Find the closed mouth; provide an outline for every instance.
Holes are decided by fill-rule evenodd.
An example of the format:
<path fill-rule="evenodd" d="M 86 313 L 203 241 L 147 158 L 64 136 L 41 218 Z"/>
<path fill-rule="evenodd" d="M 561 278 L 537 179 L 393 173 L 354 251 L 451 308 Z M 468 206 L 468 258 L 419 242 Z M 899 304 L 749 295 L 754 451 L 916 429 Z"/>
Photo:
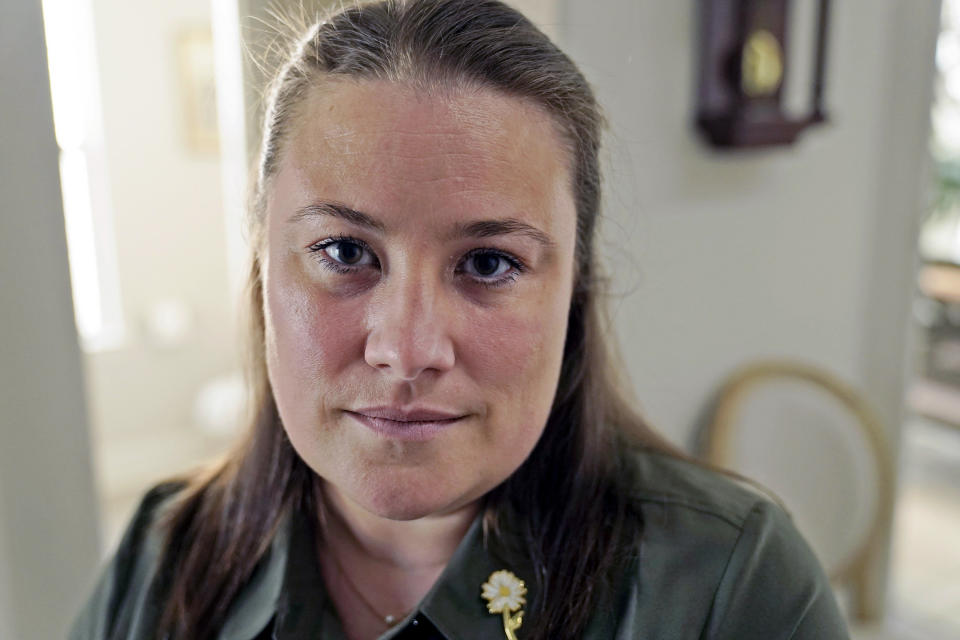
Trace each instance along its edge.
<path fill-rule="evenodd" d="M 449 428 L 459 423 L 468 416 L 436 417 L 437 413 L 412 413 L 398 419 L 369 414 L 365 412 L 345 411 L 345 413 L 353 418 L 358 422 L 383 437 L 396 440 L 421 441 L 429 440 Z"/>
<path fill-rule="evenodd" d="M 396 422 L 440 422 L 459 419 L 465 416 L 460 413 L 428 408 L 416 407 L 405 408 L 401 407 L 382 406 L 357 409 L 347 413 L 355 413 L 372 418 L 390 420 Z"/>

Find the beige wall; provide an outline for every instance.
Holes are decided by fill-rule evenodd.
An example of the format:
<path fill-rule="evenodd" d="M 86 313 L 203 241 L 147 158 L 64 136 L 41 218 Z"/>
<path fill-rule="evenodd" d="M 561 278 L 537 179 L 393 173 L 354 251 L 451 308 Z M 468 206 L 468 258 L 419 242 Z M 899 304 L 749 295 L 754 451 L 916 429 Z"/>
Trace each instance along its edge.
<path fill-rule="evenodd" d="M 650 418 L 678 442 L 687 443 L 701 404 L 725 373 L 748 358 L 790 355 L 820 364 L 864 387 L 893 422 L 900 404 L 900 383 L 917 224 L 922 212 L 921 174 L 924 163 L 938 2 L 879 0 L 863 11 L 864 1 L 833 3 L 826 98 L 831 122 L 804 134 L 796 146 L 772 150 L 721 154 L 702 145 L 692 126 L 696 77 L 696 3 L 611 0 L 583 3 L 569 0 L 562 15 L 563 41 L 595 86 L 612 122 L 607 151 L 605 251 L 615 271 L 617 323 L 634 384 Z M 877 366 L 889 380 L 875 380 Z"/>

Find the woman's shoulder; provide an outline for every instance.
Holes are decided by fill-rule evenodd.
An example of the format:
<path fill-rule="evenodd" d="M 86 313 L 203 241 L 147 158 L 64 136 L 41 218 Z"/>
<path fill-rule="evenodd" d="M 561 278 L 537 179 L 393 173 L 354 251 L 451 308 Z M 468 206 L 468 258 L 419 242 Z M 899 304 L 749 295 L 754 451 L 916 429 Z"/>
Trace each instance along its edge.
<path fill-rule="evenodd" d="M 149 627 L 154 613 L 155 603 L 149 594 L 154 587 L 165 544 L 162 522 L 164 514 L 172 507 L 186 483 L 178 480 L 157 484 L 144 495 L 128 525 L 114 554 L 103 569 L 91 596 L 77 617 L 69 636 L 71 640 L 78 640 L 120 637 L 137 637 L 137 629 Z"/>
<path fill-rule="evenodd" d="M 643 451 L 636 454 L 633 498 L 642 518 L 639 556 L 626 586 L 631 593 L 628 619 L 623 624 L 670 634 L 687 630 L 672 637 L 739 638 L 847 638 L 847 632 L 828 581 L 817 559 L 787 513 L 760 490 L 692 461 L 661 453 Z M 657 598 L 648 597 L 652 590 L 657 592 Z"/>
<path fill-rule="evenodd" d="M 657 505 L 674 509 L 696 512 L 736 529 L 741 527 L 760 502 L 770 502 L 770 495 L 764 493 L 756 486 L 711 468 L 695 460 L 653 450 L 638 450 L 631 457 L 635 482 L 631 489 L 633 499 L 647 509 Z"/>

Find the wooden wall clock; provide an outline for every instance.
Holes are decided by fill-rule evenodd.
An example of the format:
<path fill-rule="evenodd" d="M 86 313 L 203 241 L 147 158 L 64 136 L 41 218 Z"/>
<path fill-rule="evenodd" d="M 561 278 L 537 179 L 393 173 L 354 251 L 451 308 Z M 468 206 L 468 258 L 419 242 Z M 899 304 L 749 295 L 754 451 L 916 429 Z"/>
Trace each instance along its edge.
<path fill-rule="evenodd" d="M 806 127 L 827 121 L 822 102 L 823 97 L 829 0 L 819 0 L 816 30 L 814 76 L 810 92 L 811 106 L 809 114 L 800 118 L 791 117 L 783 112 L 782 91 L 790 67 L 785 53 L 788 49 L 790 0 L 700 0 L 700 73 L 698 95 L 697 124 L 708 142 L 717 147 L 752 147 L 791 144 Z"/>

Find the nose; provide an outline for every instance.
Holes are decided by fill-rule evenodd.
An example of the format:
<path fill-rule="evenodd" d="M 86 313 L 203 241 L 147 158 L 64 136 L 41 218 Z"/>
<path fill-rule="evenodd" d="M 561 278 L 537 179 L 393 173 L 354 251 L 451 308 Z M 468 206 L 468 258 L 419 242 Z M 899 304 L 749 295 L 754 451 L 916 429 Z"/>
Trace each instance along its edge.
<path fill-rule="evenodd" d="M 411 381 L 427 371 L 441 372 L 451 369 L 454 363 L 454 348 L 450 333 L 451 319 L 436 285 L 430 285 L 425 278 L 404 277 L 389 283 L 382 283 L 368 317 L 368 334 L 365 349 L 365 359 L 368 364 L 398 380 Z"/>

